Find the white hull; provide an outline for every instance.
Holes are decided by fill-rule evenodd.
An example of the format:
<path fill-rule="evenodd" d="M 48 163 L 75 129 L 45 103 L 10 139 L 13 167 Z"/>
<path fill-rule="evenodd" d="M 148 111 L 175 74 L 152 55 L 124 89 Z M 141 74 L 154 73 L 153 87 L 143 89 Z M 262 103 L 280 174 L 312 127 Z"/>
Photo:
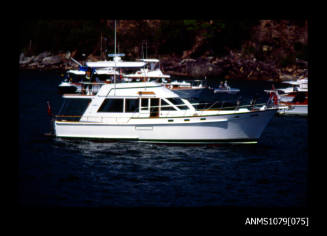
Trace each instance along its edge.
<path fill-rule="evenodd" d="M 287 107 L 280 109 L 277 111 L 279 115 L 298 115 L 307 116 L 308 114 L 308 105 L 292 105 L 289 107 Z"/>
<path fill-rule="evenodd" d="M 240 92 L 240 89 L 231 88 L 229 89 L 214 89 L 214 93 L 227 93 L 234 94 Z"/>
<path fill-rule="evenodd" d="M 211 116 L 191 117 L 150 118 L 144 118 L 120 119 L 120 122 L 112 122 L 108 123 L 98 122 L 79 122 L 55 121 L 55 131 L 57 137 L 84 138 L 130 140 L 148 142 L 157 142 L 178 143 L 183 142 L 190 143 L 194 142 L 198 143 L 227 142 L 251 142 L 256 143 L 268 123 L 275 113 L 276 110 L 266 110 L 247 113 Z M 205 117 L 206 120 L 200 119 Z"/>
<path fill-rule="evenodd" d="M 295 97 L 290 96 L 280 95 L 280 102 L 292 102 L 294 98 Z"/>

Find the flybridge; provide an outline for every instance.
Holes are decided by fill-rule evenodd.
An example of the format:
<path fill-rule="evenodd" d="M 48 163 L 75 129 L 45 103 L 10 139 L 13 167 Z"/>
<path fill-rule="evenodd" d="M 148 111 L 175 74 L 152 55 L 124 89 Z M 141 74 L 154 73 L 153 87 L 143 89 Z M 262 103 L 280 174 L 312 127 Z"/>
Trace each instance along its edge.
<path fill-rule="evenodd" d="M 119 54 L 108 54 L 109 57 L 113 57 L 113 60 L 111 61 L 104 61 L 90 62 L 86 62 L 86 66 L 93 68 L 103 68 L 107 67 L 116 68 L 138 68 L 143 67 L 147 64 L 146 63 L 145 61 L 135 62 L 122 61 L 121 58 L 121 57 L 126 55 L 122 53 L 121 53 Z"/>
<path fill-rule="evenodd" d="M 147 64 L 144 62 L 136 62 L 118 61 L 99 61 L 95 62 L 86 62 L 86 64 L 88 67 L 95 68 L 104 68 L 108 67 L 115 68 L 140 68 L 145 66 Z"/>

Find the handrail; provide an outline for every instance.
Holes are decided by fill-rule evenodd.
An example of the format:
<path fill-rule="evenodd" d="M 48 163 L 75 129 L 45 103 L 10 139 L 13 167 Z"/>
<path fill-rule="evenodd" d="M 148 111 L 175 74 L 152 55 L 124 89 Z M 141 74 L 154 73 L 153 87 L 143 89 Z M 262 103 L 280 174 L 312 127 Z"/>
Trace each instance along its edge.
<path fill-rule="evenodd" d="M 128 118 L 127 124 L 132 118 L 133 118 L 137 116 L 140 117 L 141 113 L 140 114 L 139 109 L 146 108 L 148 108 L 148 106 L 139 106 L 139 107 L 134 110 L 136 111 L 131 112 L 133 116 L 127 117 L 121 117 L 124 118 Z M 253 105 L 252 104 L 246 105 L 238 106 L 238 108 L 246 108 L 253 107 L 251 108 L 262 106 L 267 104 L 265 103 L 260 103 Z M 81 117 L 84 115 L 55 115 L 56 118 L 76 118 Z M 209 109 L 218 103 L 216 102 L 207 108 L 201 109 L 196 109 L 196 111 L 200 111 L 200 115 L 202 115 L 204 111 L 208 110 Z M 116 116 L 91 116 L 92 117 L 100 118 L 102 123 L 103 122 L 103 118 L 120 118 Z M 227 107 L 223 107 L 216 109 L 212 109 L 215 110 L 219 110 L 221 111 L 229 109 L 235 108 L 235 106 L 231 106 Z M 171 105 L 163 105 L 161 106 L 150 106 L 154 108 L 165 107 L 174 107 Z M 159 117 L 169 117 L 170 113 L 175 111 L 168 110 L 167 114 L 162 116 L 162 115 Z M 197 105 L 210 104 L 212 103 L 190 103 L 192 106 Z M 181 117 L 186 115 L 186 114 L 189 109 L 186 109 L 181 116 Z M 175 105 L 176 107 L 181 106 L 188 106 L 185 104 L 178 104 L 180 105 Z M 85 116 L 87 120 L 90 116 Z"/>
<path fill-rule="evenodd" d="M 83 117 L 80 115 L 81 116 L 73 115 L 55 115 L 55 117 Z"/>

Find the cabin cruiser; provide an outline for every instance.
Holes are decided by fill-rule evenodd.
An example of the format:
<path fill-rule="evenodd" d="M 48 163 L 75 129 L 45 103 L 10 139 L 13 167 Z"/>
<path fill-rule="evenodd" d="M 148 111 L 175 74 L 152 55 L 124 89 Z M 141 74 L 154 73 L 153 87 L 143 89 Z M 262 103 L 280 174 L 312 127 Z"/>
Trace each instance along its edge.
<path fill-rule="evenodd" d="M 275 88 L 274 85 L 272 90 L 265 90 L 265 92 L 269 93 L 271 98 L 275 100 L 274 102 L 275 106 L 279 107 L 277 114 L 284 115 L 295 115 L 308 116 L 308 78 L 303 79 L 299 79 L 295 81 L 285 81 L 282 83 L 294 85 L 292 87 L 280 88 Z"/>
<path fill-rule="evenodd" d="M 137 60 L 146 63 L 144 67 L 134 73 L 128 74 L 124 74 L 124 78 L 137 80 L 140 81 L 148 81 L 151 79 L 166 79 L 170 78 L 170 75 L 163 74 L 160 68 L 159 60 L 157 59 L 139 59 Z"/>
<path fill-rule="evenodd" d="M 299 79 L 295 81 L 285 81 L 281 83 L 285 84 L 289 84 L 292 85 L 285 88 L 276 88 L 276 89 L 278 92 L 279 98 L 281 102 L 292 102 L 292 101 L 298 94 L 305 93 L 303 94 L 308 93 L 308 79 L 306 78 L 302 79 Z"/>
<path fill-rule="evenodd" d="M 69 93 L 79 93 L 96 94 L 100 87 L 104 84 L 116 82 L 123 82 L 123 75 L 121 71 L 122 68 L 128 69 L 132 69 L 144 67 L 146 63 L 144 62 L 134 62 L 122 61 L 121 56 L 125 54 L 109 54 L 114 57 L 112 61 L 106 61 L 86 62 L 86 66 L 79 65 L 79 70 L 68 70 L 63 81 L 59 84 L 58 89 L 60 94 Z M 91 81 L 86 81 L 85 77 L 88 69 L 92 70 L 91 71 Z M 120 69 L 120 71 L 117 70 Z M 89 89 L 89 91 L 86 90 Z"/>
<path fill-rule="evenodd" d="M 161 84 L 172 90 L 197 90 L 206 88 L 202 80 L 194 80 L 184 81 L 186 80 L 180 81 L 176 80 L 172 81 L 170 79 L 171 76 L 163 73 L 160 68 L 160 63 L 159 59 L 139 59 L 137 60 L 146 63 L 144 67 L 134 73 L 126 74 L 122 74 L 122 82 L 156 82 Z"/>
<path fill-rule="evenodd" d="M 88 92 L 90 93 L 96 93 L 102 85 L 106 83 L 110 83 L 114 81 L 114 76 L 117 76 L 118 79 L 121 75 L 120 73 L 112 68 L 107 68 L 93 69 L 94 82 L 86 82 L 85 78 L 86 72 L 86 67 L 80 67 L 79 70 L 69 70 L 67 71 L 63 81 L 58 85 L 58 90 L 60 94 L 71 93 L 86 93 L 85 88 L 87 84 L 92 84 L 92 91 Z"/>
<path fill-rule="evenodd" d="M 268 107 L 264 105 L 236 107 L 232 109 L 199 109 L 196 104 L 192 104 L 186 99 L 180 98 L 177 94 L 160 84 L 152 82 L 139 82 L 135 83 L 118 83 L 104 84 L 96 95 L 68 94 L 63 95 L 64 102 L 58 114 L 54 120 L 55 137 L 115 140 L 122 140 L 157 143 L 218 143 L 222 142 L 233 143 L 257 143 L 263 131 L 275 113 L 277 109 Z"/>
<path fill-rule="evenodd" d="M 287 101 L 280 99 L 282 98 L 278 91 L 279 90 L 274 89 L 272 90 L 266 90 L 264 91 L 270 94 L 270 102 L 273 103 L 276 108 L 278 108 L 277 114 L 282 115 L 294 115 L 307 116 L 308 114 L 308 92 L 303 91 L 293 92 L 294 96 L 290 96 L 291 99 L 285 100 Z"/>

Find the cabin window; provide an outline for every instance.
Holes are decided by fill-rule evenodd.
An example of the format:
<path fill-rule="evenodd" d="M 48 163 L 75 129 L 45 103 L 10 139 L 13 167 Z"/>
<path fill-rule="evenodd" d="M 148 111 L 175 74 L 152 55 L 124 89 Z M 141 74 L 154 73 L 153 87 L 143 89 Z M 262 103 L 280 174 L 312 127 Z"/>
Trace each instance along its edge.
<path fill-rule="evenodd" d="M 176 109 L 172 106 L 168 104 L 165 100 L 161 99 L 161 110 L 163 111 L 167 111 L 172 110 L 176 111 Z"/>
<path fill-rule="evenodd" d="M 158 117 L 159 115 L 159 98 L 151 98 L 150 103 L 150 117 Z"/>
<path fill-rule="evenodd" d="M 60 120 L 79 121 L 81 117 L 87 108 L 91 100 L 91 99 L 68 98 L 64 98 L 63 103 L 59 112 L 58 115 L 57 119 Z"/>
<path fill-rule="evenodd" d="M 139 99 L 125 99 L 125 112 L 138 112 L 139 106 Z"/>
<path fill-rule="evenodd" d="M 150 99 L 146 98 L 141 98 L 141 110 L 148 110 L 148 100 Z"/>
<path fill-rule="evenodd" d="M 182 110 L 186 110 L 189 109 L 185 104 L 180 98 L 167 98 L 169 101 L 178 107 L 178 109 Z"/>
<path fill-rule="evenodd" d="M 98 112 L 123 112 L 123 99 L 105 99 L 103 103 L 99 109 Z"/>

